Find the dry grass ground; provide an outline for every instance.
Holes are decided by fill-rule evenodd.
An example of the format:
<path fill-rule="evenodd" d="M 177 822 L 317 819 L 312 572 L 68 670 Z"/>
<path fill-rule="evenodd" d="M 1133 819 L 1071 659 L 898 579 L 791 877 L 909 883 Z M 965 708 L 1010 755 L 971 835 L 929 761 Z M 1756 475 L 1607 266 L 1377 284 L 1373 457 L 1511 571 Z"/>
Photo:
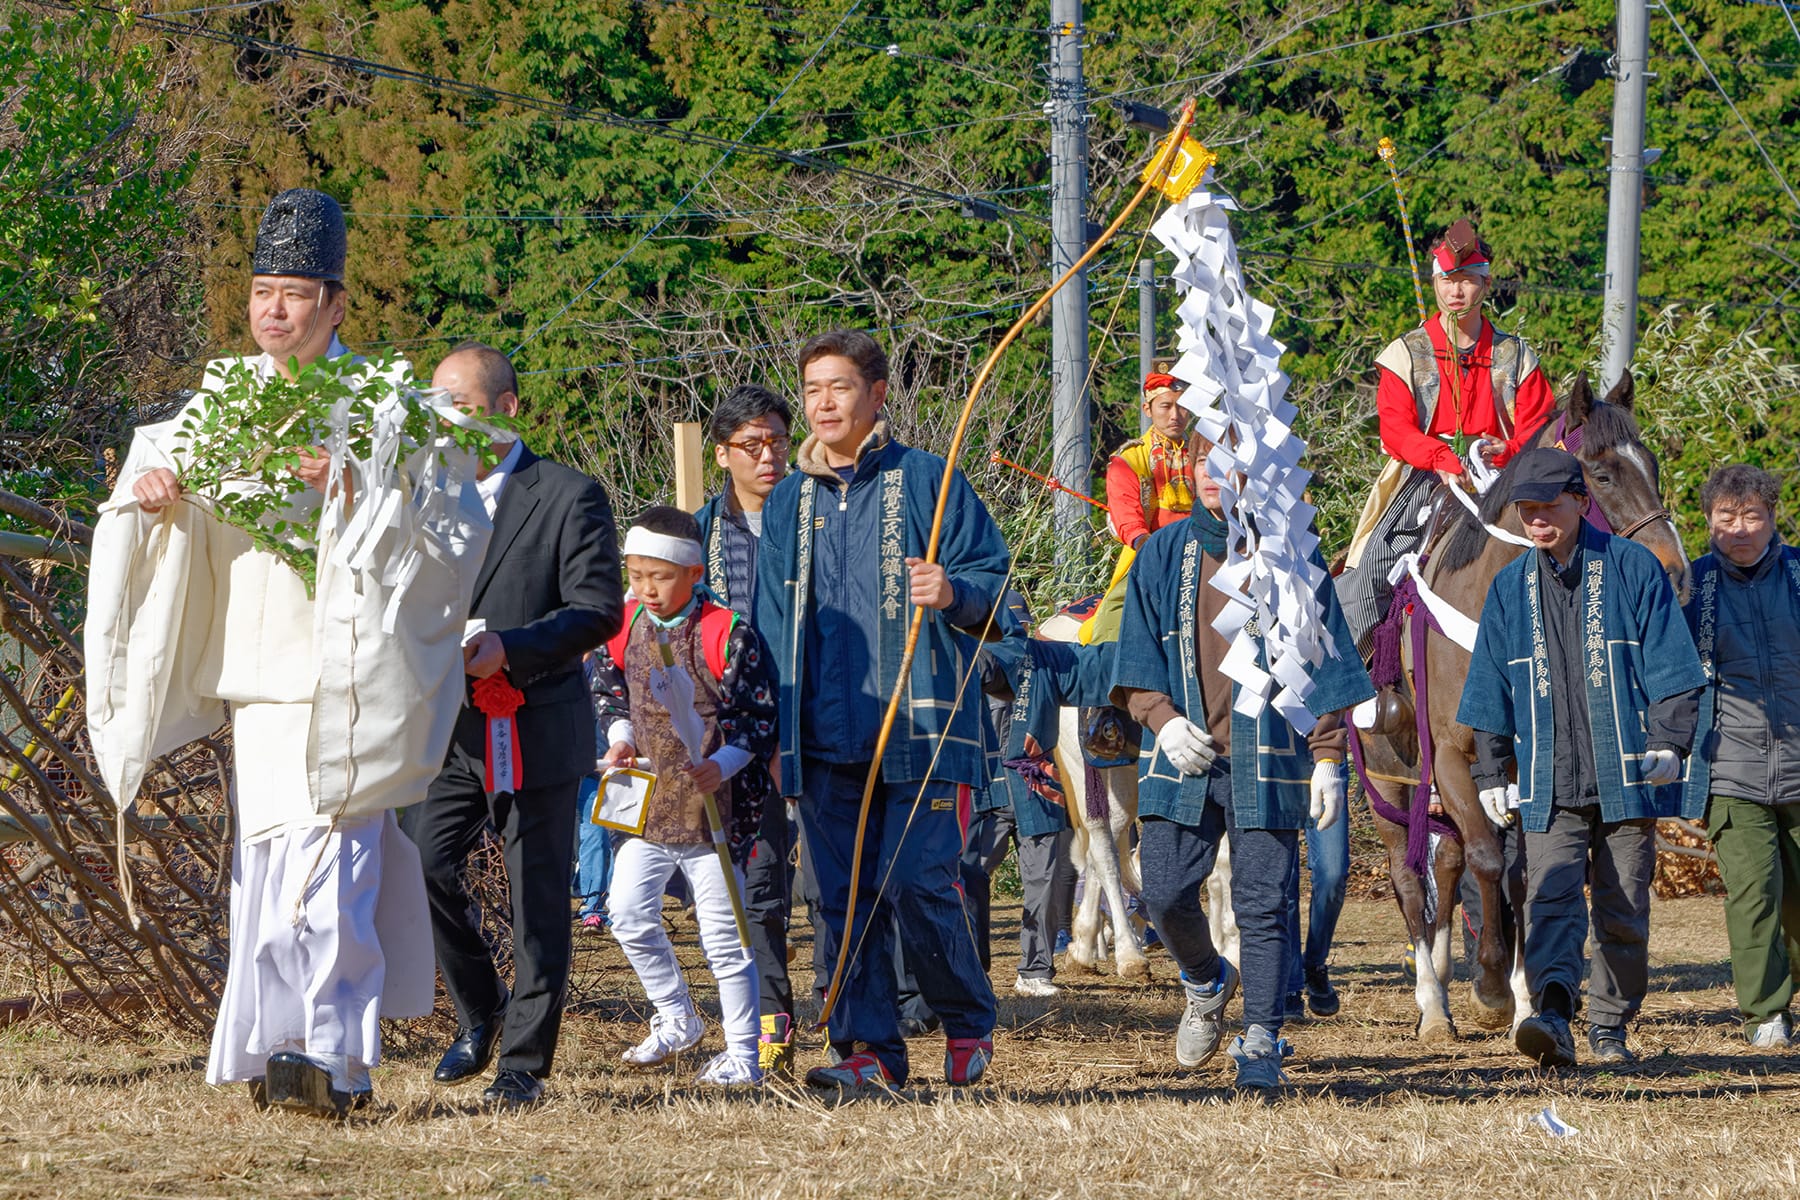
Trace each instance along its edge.
<path fill-rule="evenodd" d="M 428 1083 L 442 1024 L 396 1029 L 391 1058 L 375 1075 L 381 1110 L 343 1126 L 252 1110 L 241 1088 L 211 1090 L 200 1081 L 205 1046 L 187 1041 L 97 1042 L 38 1027 L 0 1036 L 0 1197 L 87 1196 L 871 1196 L 1290 1196 L 1800 1196 L 1800 1057 L 1753 1054 L 1738 1035 L 1717 898 L 1658 902 L 1653 920 L 1653 991 L 1636 1038 L 1647 1064 L 1633 1075 L 1582 1069 L 1543 1079 L 1499 1037 L 1471 1036 L 1446 1052 L 1413 1042 L 1410 989 L 1397 962 L 1401 926 L 1387 902 L 1351 903 L 1335 957 L 1344 1013 L 1293 1028 L 1292 1096 L 1271 1108 L 1233 1098 L 1228 1062 L 1187 1074 L 1173 1069 L 1169 1037 L 1180 1002 L 1166 955 L 1153 958 L 1156 981 L 1139 987 L 1109 977 L 1073 979 L 1051 1000 L 1021 1000 L 1010 991 L 1016 908 L 1000 911 L 994 976 L 1001 996 L 997 1064 L 986 1085 L 962 1096 L 941 1087 L 940 1040 L 915 1041 L 916 1085 L 897 1097 L 827 1106 L 794 1087 L 771 1087 L 758 1097 L 717 1098 L 689 1084 L 695 1061 L 678 1072 L 629 1073 L 614 1068 L 618 1052 L 641 1035 L 642 1003 L 617 947 L 607 939 L 583 937 L 578 962 L 591 999 L 569 1017 L 550 1104 L 515 1117 L 477 1111 L 477 1083 L 447 1091 Z M 1524 1122 L 1550 1104 L 1580 1135 L 1556 1140 Z"/>

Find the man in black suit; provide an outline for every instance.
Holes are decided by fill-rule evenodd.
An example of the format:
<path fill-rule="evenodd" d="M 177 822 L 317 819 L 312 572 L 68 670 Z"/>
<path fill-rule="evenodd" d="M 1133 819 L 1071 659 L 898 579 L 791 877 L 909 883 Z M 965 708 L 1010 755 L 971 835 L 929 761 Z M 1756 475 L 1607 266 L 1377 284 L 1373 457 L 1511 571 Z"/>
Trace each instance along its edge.
<path fill-rule="evenodd" d="M 484 1071 L 498 1044 L 498 1070 L 483 1100 L 514 1107 L 538 1102 L 551 1066 L 566 994 L 571 945 L 568 879 L 575 830 L 570 818 L 580 778 L 595 768 L 594 714 L 582 671 L 582 655 L 616 633 L 622 618 L 620 571 L 611 506 L 599 485 L 575 470 L 539 457 L 517 441 L 495 447 L 503 456 L 477 483 L 495 527 L 474 591 L 464 665 L 471 687 L 440 776 L 401 822 L 423 856 L 437 961 L 459 1017 L 460 1032 L 433 1073 L 437 1081 L 451 1084 Z M 464 879 L 466 862 L 490 819 L 502 838 L 511 895 L 515 980 L 510 998 L 488 953 Z M 516 375 L 504 354 L 478 343 L 465 343 L 440 362 L 432 382 L 469 413 L 515 415 L 518 408 Z M 523 696 L 511 721 L 504 714 Z"/>

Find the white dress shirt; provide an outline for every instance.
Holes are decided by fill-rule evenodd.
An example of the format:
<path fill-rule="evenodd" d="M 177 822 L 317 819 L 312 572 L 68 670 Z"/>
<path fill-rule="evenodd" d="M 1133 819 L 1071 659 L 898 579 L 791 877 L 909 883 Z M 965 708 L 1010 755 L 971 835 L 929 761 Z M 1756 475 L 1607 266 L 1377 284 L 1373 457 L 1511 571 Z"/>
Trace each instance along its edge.
<path fill-rule="evenodd" d="M 510 476 L 521 458 L 523 446 L 522 441 L 514 440 L 506 453 L 487 475 L 477 481 L 477 488 L 490 519 L 495 515 L 500 495 Z"/>

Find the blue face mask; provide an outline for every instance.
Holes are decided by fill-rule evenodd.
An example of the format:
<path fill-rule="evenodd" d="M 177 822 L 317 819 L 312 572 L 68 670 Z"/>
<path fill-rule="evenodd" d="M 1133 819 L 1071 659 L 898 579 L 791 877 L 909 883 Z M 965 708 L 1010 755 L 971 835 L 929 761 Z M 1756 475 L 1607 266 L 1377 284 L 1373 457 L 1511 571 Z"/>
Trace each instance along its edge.
<path fill-rule="evenodd" d="M 688 603 L 674 616 L 667 618 L 660 617 L 646 605 L 642 608 L 643 615 L 657 628 L 667 631 L 671 631 L 678 628 L 685 623 L 695 606 L 696 598 L 690 597 Z"/>

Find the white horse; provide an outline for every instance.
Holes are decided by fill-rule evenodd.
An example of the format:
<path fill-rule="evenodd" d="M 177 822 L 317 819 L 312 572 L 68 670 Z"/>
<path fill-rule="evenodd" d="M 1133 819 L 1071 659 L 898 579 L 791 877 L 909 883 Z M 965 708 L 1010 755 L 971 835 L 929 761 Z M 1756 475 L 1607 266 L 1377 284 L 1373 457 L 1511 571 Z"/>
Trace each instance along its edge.
<path fill-rule="evenodd" d="M 1093 971 L 1105 954 L 1100 921 L 1100 906 L 1103 896 L 1109 913 L 1117 974 L 1126 978 L 1147 978 L 1149 973 L 1141 937 L 1126 910 L 1126 891 L 1139 891 L 1136 863 L 1130 852 L 1130 836 L 1137 817 L 1137 782 L 1135 765 L 1100 770 L 1107 801 L 1105 817 L 1089 816 L 1087 802 L 1087 768 L 1081 749 L 1082 733 L 1078 708 L 1064 706 L 1059 712 L 1056 745 L 1052 752 L 1072 830 L 1071 859 L 1085 878 L 1081 903 L 1072 923 L 1068 964 L 1077 971 Z M 1078 644 L 1080 621 L 1060 611 L 1038 625 L 1038 635 L 1048 640 Z"/>
<path fill-rule="evenodd" d="M 1124 895 L 1142 890 L 1137 854 L 1129 848 L 1130 831 L 1137 818 L 1137 769 L 1135 765 L 1100 770 L 1109 810 L 1103 831 L 1099 819 L 1087 815 L 1084 787 L 1068 787 L 1070 821 L 1075 831 L 1070 853 L 1088 879 L 1071 929 L 1070 962 L 1076 970 L 1093 971 L 1106 952 L 1099 905 L 1103 896 L 1112 919 L 1111 928 L 1118 975 L 1131 979 L 1149 976 L 1138 925 L 1118 915 L 1124 912 Z M 1205 905 L 1213 947 L 1235 966 L 1239 964 L 1240 935 L 1230 897 L 1231 864 L 1229 838 L 1221 838 L 1213 870 L 1205 884 Z M 1060 713 L 1057 770 L 1064 780 L 1085 779 L 1085 765 L 1080 753 L 1078 709 L 1066 708 Z M 1063 746 L 1075 747 L 1065 758 Z"/>
<path fill-rule="evenodd" d="M 1137 817 L 1137 782 L 1135 765 L 1100 769 L 1108 809 L 1104 818 L 1089 814 L 1086 799 L 1087 768 L 1081 750 L 1081 732 L 1078 708 L 1064 707 L 1059 714 L 1057 746 L 1053 752 L 1073 832 L 1070 855 L 1085 879 L 1081 900 L 1072 924 L 1068 962 L 1077 971 L 1091 972 L 1106 954 L 1101 927 L 1101 902 L 1104 897 L 1110 921 L 1116 971 L 1123 978 L 1148 978 L 1149 972 L 1138 923 L 1134 923 L 1126 909 L 1126 893 L 1141 890 L 1135 857 L 1130 851 L 1130 836 Z"/>

